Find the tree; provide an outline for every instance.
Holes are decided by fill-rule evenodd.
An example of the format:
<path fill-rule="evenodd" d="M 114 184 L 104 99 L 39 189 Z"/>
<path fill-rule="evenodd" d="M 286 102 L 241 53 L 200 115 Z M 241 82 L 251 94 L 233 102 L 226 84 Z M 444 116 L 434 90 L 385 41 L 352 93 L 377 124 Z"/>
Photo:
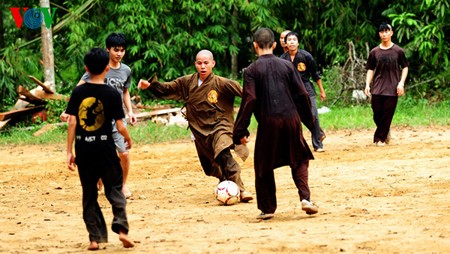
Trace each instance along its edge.
<path fill-rule="evenodd" d="M 69 93 L 84 72 L 83 56 L 92 46 L 103 47 L 106 36 L 112 32 L 124 32 L 130 41 L 124 61 L 133 68 L 134 85 L 139 78 L 147 78 L 155 72 L 162 80 L 169 80 L 195 71 L 193 64 L 196 52 L 207 47 L 213 52 L 217 63 L 215 72 L 223 76 L 239 78 L 241 70 L 250 64 L 256 57 L 251 45 L 252 33 L 259 27 L 270 27 L 278 37 L 280 32 L 286 29 L 294 30 L 302 36 L 301 46 L 312 53 L 320 66 L 325 69 L 333 66 L 342 67 L 348 56 L 348 44 L 352 43 L 358 56 L 367 55 L 367 48 L 377 45 L 379 41 L 376 29 L 380 22 L 386 20 L 392 22 L 399 43 L 407 50 L 411 66 L 411 82 L 421 94 L 428 94 L 432 91 L 441 91 L 447 87 L 449 77 L 448 58 L 449 40 L 446 36 L 449 32 L 449 0 L 399 1 L 375 0 L 371 1 L 355 0 L 325 0 L 317 1 L 295 0 L 228 0 L 136 0 L 132 1 L 92 0 L 55 0 L 50 3 L 52 7 L 58 8 L 53 21 L 53 44 L 55 55 L 56 90 L 61 93 Z M 28 75 L 33 75 L 42 80 L 43 72 L 40 62 L 40 35 L 38 31 L 24 28 L 17 28 L 8 8 L 15 6 L 33 6 L 34 0 L 11 0 L 1 14 L 0 31 L 4 31 L 3 46 L 0 50 L 0 93 L 8 102 L 0 101 L 0 109 L 17 98 L 15 88 L 18 83 L 29 84 Z M 278 47 L 275 54 L 282 53 Z"/>
<path fill-rule="evenodd" d="M 393 19 L 392 23 L 396 31 L 399 42 L 405 44 L 412 68 L 410 68 L 412 73 L 414 86 L 421 95 L 434 91 L 440 96 L 445 89 L 448 89 L 448 83 L 450 79 L 449 58 L 449 54 L 450 42 L 447 35 L 450 33 L 450 0 L 426 0 L 407 5 L 403 5 L 399 3 L 392 5 L 383 13 Z"/>

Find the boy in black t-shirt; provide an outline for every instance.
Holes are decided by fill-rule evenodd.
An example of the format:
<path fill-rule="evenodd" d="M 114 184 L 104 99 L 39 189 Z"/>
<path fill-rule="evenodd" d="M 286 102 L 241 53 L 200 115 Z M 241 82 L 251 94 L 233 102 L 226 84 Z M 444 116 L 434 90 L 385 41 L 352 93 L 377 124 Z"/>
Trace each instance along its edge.
<path fill-rule="evenodd" d="M 126 199 L 122 192 L 122 186 L 123 174 L 112 136 L 112 120 L 116 121 L 117 129 L 124 137 L 128 145 L 128 149 L 131 148 L 132 142 L 129 134 L 123 122 L 124 114 L 120 94 L 113 88 L 104 84 L 105 76 L 109 69 L 109 55 L 104 49 L 94 48 L 84 56 L 85 70 L 91 74 L 91 81 L 82 86 L 78 86 L 73 89 L 66 112 L 70 117 L 68 129 L 67 150 L 67 164 L 69 169 L 73 171 L 78 166 L 79 175 L 83 192 L 83 216 L 89 235 L 90 243 L 88 250 L 99 250 L 99 243 L 107 242 L 107 227 L 98 202 L 97 181 L 102 178 L 105 189 L 105 195 L 112 206 L 113 214 L 112 231 L 119 234 L 119 238 L 125 248 L 130 248 L 134 246 L 134 242 L 128 237 L 128 223 L 126 213 Z M 72 152 L 74 140 L 76 140 L 75 146 L 76 158 Z"/>

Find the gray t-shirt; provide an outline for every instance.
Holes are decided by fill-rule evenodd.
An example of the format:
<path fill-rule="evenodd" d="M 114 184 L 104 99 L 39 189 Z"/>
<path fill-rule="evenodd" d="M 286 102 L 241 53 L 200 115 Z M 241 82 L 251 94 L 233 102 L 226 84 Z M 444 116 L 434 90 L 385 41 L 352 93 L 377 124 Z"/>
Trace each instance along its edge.
<path fill-rule="evenodd" d="M 122 101 L 123 103 L 123 96 L 124 90 L 129 88 L 131 84 L 131 71 L 130 67 L 125 64 L 121 63 L 120 62 L 120 67 L 116 69 L 112 68 L 110 68 L 106 75 L 105 80 L 106 84 L 111 86 L 116 89 L 120 93 Z M 86 72 L 82 77 L 81 79 L 86 82 L 90 82 L 90 77 L 89 73 Z M 126 109 L 124 103 L 123 106 L 124 110 L 126 113 Z"/>

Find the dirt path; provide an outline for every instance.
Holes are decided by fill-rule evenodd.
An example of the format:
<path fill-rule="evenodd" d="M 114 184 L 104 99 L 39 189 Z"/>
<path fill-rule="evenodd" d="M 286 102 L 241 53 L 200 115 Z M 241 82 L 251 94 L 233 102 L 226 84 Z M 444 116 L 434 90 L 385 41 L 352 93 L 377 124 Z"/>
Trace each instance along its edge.
<path fill-rule="evenodd" d="M 360 130 L 329 132 L 325 143 L 326 153 L 316 155 L 310 166 L 310 184 L 313 200 L 320 205 L 319 215 L 308 216 L 302 212 L 295 187 L 287 167 L 276 169 L 278 208 L 274 219 L 266 221 L 258 221 L 254 218 L 259 212 L 255 202 L 230 206 L 219 206 L 212 193 L 218 181 L 203 174 L 196 156 L 194 145 L 188 141 L 151 145 L 135 146 L 132 151 L 132 163 L 129 184 L 133 194 L 127 205 L 130 227 L 130 236 L 138 242 L 133 250 L 123 250 L 116 234 L 110 232 L 109 243 L 101 245 L 100 253 L 333 253 L 450 253 L 450 127 L 406 128 L 397 127 L 392 130 L 392 144 L 386 147 L 375 147 L 371 145 L 372 130 Z M 55 145 L 0 147 L 0 194 L 1 198 L 0 215 L 0 253 L 85 253 L 89 242 L 81 211 L 81 189 L 77 173 L 70 172 L 65 165 L 65 144 Z M 244 163 L 240 162 L 243 168 L 242 177 L 248 189 L 254 193 L 253 170 L 253 155 Z M 99 199 L 109 226 L 111 222 L 111 209 L 103 194 Z M 253 141 L 249 147 L 253 153 Z"/>

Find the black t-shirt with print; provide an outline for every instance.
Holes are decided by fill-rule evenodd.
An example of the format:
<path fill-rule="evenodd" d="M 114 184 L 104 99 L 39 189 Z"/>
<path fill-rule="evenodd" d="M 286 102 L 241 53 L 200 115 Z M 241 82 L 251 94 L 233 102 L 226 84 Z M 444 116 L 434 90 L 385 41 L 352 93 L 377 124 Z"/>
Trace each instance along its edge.
<path fill-rule="evenodd" d="M 114 160 L 118 160 L 112 135 L 112 120 L 121 119 L 125 117 L 121 101 L 121 96 L 116 89 L 106 85 L 86 83 L 74 88 L 65 113 L 76 116 L 77 122 L 75 137 L 75 143 L 76 163 L 93 163 L 96 161 L 109 162 L 113 163 Z"/>
<path fill-rule="evenodd" d="M 292 61 L 289 52 L 286 52 L 279 57 L 292 62 L 299 73 L 301 77 L 306 89 L 311 97 L 316 95 L 315 87 L 313 85 L 310 79 L 311 77 L 316 83 L 321 77 L 319 72 L 313 56 L 307 51 L 302 49 L 298 49 L 297 53 L 294 59 Z"/>

